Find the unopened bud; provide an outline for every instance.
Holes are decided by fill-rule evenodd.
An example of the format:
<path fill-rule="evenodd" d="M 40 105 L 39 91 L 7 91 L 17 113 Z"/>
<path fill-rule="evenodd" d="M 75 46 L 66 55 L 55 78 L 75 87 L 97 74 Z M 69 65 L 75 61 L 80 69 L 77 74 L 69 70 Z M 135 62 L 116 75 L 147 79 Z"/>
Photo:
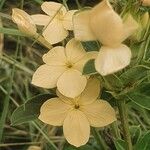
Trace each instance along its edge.
<path fill-rule="evenodd" d="M 28 14 L 24 11 L 20 9 L 16 8 L 15 7 L 12 11 L 12 19 L 14 23 L 16 23 L 20 31 L 22 31 L 22 32 L 31 36 L 35 35 L 37 30 L 36 27 L 36 26 L 31 18 L 29 14 Z"/>

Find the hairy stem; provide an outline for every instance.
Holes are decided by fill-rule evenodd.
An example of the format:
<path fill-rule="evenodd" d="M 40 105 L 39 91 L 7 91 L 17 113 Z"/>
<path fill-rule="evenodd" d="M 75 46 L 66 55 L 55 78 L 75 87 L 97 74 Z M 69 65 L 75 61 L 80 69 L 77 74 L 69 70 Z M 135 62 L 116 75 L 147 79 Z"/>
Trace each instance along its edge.
<path fill-rule="evenodd" d="M 128 118 L 127 109 L 125 102 L 125 100 L 120 101 L 118 102 L 118 106 L 120 117 L 121 122 L 123 130 L 123 133 L 124 139 L 126 143 L 126 149 L 129 150 L 133 150 L 131 139 L 130 133 L 129 130 Z"/>

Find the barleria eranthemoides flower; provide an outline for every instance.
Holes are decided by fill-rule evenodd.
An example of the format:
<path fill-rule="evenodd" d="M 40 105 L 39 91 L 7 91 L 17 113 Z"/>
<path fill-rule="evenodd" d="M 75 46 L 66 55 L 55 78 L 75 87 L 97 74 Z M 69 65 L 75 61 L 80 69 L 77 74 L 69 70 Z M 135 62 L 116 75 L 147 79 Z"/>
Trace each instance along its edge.
<path fill-rule="evenodd" d="M 1 65 L 0 72 L 0 98 L 6 96 L 0 108 L 3 112 L 0 116 L 0 141 L 8 142 L 9 140 L 13 141 L 17 136 L 17 142 L 21 145 L 25 145 L 21 149 L 34 150 L 74 150 L 78 149 L 87 150 L 96 150 L 100 149 L 107 150 L 121 150 L 150 150 L 149 144 L 150 134 L 149 126 L 150 94 L 150 29 L 149 0 L 127 0 L 121 1 L 103 0 L 98 3 L 94 1 L 70 1 L 63 0 L 63 2 L 34 0 L 29 3 L 22 1 L 15 6 L 15 1 L 12 8 L 12 16 L 6 15 L 1 11 L 2 25 L 0 21 L 0 61 Z M 9 103 L 12 102 L 13 109 L 17 107 L 13 114 L 11 108 L 7 119 L 7 111 L 9 111 Z M 11 125 L 19 125 L 23 123 L 28 123 L 24 126 L 9 127 L 11 112 Z M 15 146 L 13 149 L 20 149 L 16 145 L 18 143 L 10 143 L 9 146 Z M 1 133 L 8 132 L 4 135 L 12 137 L 7 138 Z M 7 5 L 9 6 L 11 2 L 4 1 Z M 0 144 L 0 148 L 5 146 L 5 144 Z M 15 53 L 13 56 L 13 50 L 15 46 Z M 0 1 L 0 9 L 3 7 Z M 6 18 L 10 20 L 5 22 Z M 23 101 L 24 105 L 20 105 Z M 27 142 L 21 141 L 25 139 Z M 10 147 L 5 149 L 11 149 Z"/>

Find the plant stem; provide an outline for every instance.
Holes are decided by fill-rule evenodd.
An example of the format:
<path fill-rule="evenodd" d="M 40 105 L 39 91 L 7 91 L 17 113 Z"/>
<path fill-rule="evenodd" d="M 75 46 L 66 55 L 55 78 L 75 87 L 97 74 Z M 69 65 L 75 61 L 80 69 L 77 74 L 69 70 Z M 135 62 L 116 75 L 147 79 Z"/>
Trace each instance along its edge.
<path fill-rule="evenodd" d="M 94 128 L 92 128 L 92 133 L 94 137 L 97 142 L 98 145 L 104 150 L 108 150 L 107 144 L 106 143 L 101 136 L 98 131 Z"/>
<path fill-rule="evenodd" d="M 121 100 L 123 101 L 118 101 L 118 106 L 120 117 L 121 122 L 123 130 L 123 133 L 124 139 L 126 143 L 126 149 L 129 150 L 133 150 L 132 145 L 131 138 L 129 130 L 128 118 L 127 113 L 127 108 L 125 102 L 125 100 Z"/>
<path fill-rule="evenodd" d="M 121 138 L 121 137 L 118 127 L 117 121 L 115 121 L 115 122 L 111 124 L 111 128 L 114 136 L 117 140 L 117 138 Z"/>

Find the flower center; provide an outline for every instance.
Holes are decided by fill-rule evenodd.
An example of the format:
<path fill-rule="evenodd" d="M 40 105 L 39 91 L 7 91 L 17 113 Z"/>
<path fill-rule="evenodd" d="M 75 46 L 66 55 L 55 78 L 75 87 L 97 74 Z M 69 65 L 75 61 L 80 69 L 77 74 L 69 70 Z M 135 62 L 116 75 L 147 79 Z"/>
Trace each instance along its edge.
<path fill-rule="evenodd" d="M 75 104 L 74 108 L 77 109 L 79 109 L 81 107 L 77 104 Z"/>
<path fill-rule="evenodd" d="M 73 66 L 74 65 L 70 62 L 67 62 L 66 64 L 67 68 L 72 68 Z"/>

